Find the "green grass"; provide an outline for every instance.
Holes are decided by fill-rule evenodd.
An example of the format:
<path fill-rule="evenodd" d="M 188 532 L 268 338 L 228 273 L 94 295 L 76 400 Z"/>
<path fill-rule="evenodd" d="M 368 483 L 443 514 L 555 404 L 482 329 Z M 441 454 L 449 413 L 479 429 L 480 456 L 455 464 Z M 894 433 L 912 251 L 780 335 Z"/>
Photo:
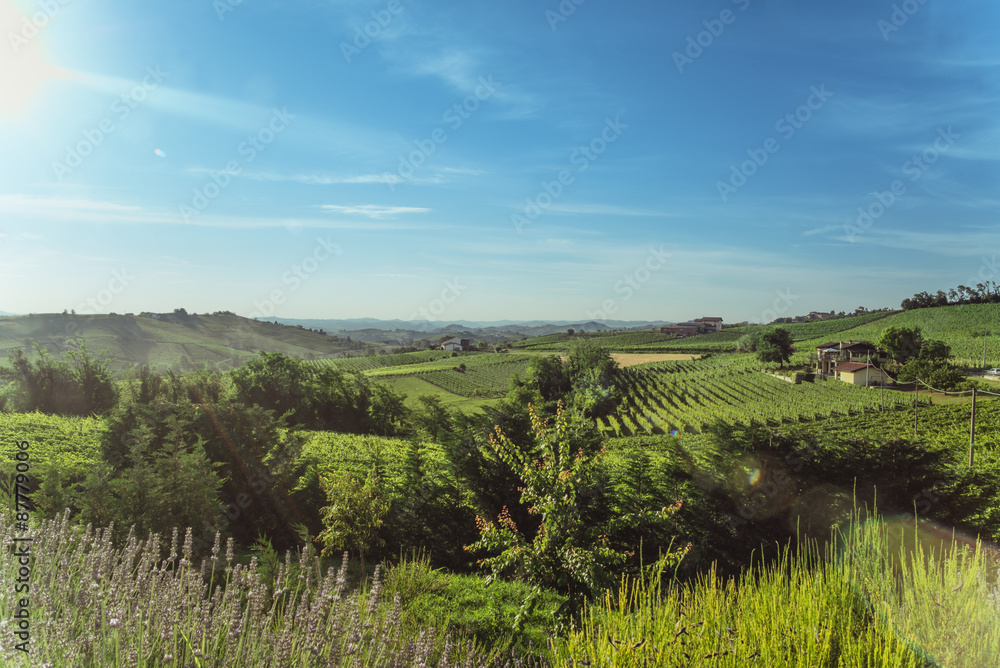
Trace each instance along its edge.
<path fill-rule="evenodd" d="M 414 635 L 429 627 L 450 632 L 456 639 L 473 640 L 480 646 L 520 655 L 543 650 L 552 636 L 552 613 L 566 599 L 552 591 L 544 590 L 537 608 L 526 616 L 523 628 L 515 631 L 515 619 L 532 586 L 522 582 L 498 580 L 487 586 L 483 577 L 451 574 L 439 569 L 432 569 L 428 557 L 412 556 L 387 569 L 384 584 L 386 591 L 399 593 L 403 611 L 403 629 Z"/>
<path fill-rule="evenodd" d="M 523 375 L 533 356 L 502 353 L 462 353 L 454 357 L 450 353 L 442 351 L 428 351 L 395 355 L 375 356 L 346 360 L 323 360 L 316 364 L 332 364 L 359 371 L 370 378 L 380 381 L 391 381 L 394 386 L 408 394 L 413 393 L 414 398 L 429 393 L 421 384 L 399 383 L 402 378 L 417 378 L 438 388 L 444 401 L 450 395 L 479 399 L 502 397 L 508 390 L 511 377 L 516 374 Z M 470 406 L 486 405 L 471 402 Z"/>
<path fill-rule="evenodd" d="M 993 666 L 1000 651 L 1000 610 L 997 605 L 996 564 L 978 545 L 963 543 L 923 525 L 917 528 L 901 523 L 873 521 L 855 524 L 841 547 L 807 544 L 786 553 L 779 561 L 753 567 L 737 580 L 722 581 L 711 570 L 687 585 L 652 579 L 626 582 L 588 610 L 582 628 L 554 642 L 553 665 L 742 667 L 746 666 L 857 667 Z"/>
<path fill-rule="evenodd" d="M 405 405 L 412 409 L 419 409 L 423 406 L 419 401 L 420 396 L 437 396 L 446 407 L 468 413 L 476 412 L 482 408 L 496 403 L 498 399 L 478 398 L 472 398 L 459 395 L 446 391 L 422 378 L 415 376 L 401 376 L 403 377 L 380 378 L 379 381 L 406 396 Z"/>

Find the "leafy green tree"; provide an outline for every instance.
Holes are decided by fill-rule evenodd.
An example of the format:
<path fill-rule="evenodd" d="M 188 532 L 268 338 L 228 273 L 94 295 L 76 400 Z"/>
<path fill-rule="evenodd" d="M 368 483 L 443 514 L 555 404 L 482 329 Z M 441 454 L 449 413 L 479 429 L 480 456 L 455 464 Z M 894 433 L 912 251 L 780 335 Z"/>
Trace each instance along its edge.
<path fill-rule="evenodd" d="M 587 418 L 595 419 L 606 416 L 614 412 L 618 405 L 620 397 L 620 393 L 616 385 L 604 385 L 604 380 L 599 371 L 595 369 L 578 379 L 572 397 L 572 407 L 580 414 Z"/>
<path fill-rule="evenodd" d="M 364 554 L 372 550 L 378 551 L 385 542 L 380 533 L 390 507 L 374 469 L 364 483 L 347 474 L 320 479 L 329 504 L 320 510 L 324 528 L 317 538 L 324 545 L 322 554 L 346 551 L 358 554 L 364 571 Z"/>
<path fill-rule="evenodd" d="M 921 346 L 917 357 L 923 360 L 928 360 L 943 363 L 951 357 L 951 348 L 942 341 L 936 340 L 924 340 Z"/>
<path fill-rule="evenodd" d="M 290 424 L 316 430 L 328 430 L 352 433 L 375 433 L 383 435 L 397 435 L 407 430 L 408 412 L 403 403 L 404 398 L 390 389 L 372 384 L 361 374 L 343 371 L 333 366 L 314 367 L 300 360 L 277 353 L 262 352 L 231 374 L 236 397 L 245 405 L 255 405 L 287 417 Z"/>
<path fill-rule="evenodd" d="M 525 382 L 528 387 L 537 392 L 542 401 L 555 401 L 563 397 L 572 387 L 571 381 L 565 365 L 557 355 L 537 356 L 530 361 L 525 373 L 526 377 Z"/>
<path fill-rule="evenodd" d="M 601 455 L 588 456 L 582 450 L 572 451 L 569 420 L 560 406 L 553 425 L 546 424 L 531 410 L 536 446 L 532 451 L 511 443 L 499 426 L 490 441 L 499 456 L 522 480 L 521 503 L 541 521 L 533 537 L 519 528 L 507 508 L 503 508 L 496 523 L 477 516 L 480 540 L 465 549 L 472 551 L 484 550 L 495 554 L 477 562 L 491 571 L 487 578 L 488 583 L 503 573 L 512 573 L 533 585 L 516 620 L 517 625 L 531 612 L 545 587 L 558 590 L 569 597 L 561 610 L 565 619 L 579 611 L 586 600 L 591 599 L 610 582 L 610 567 L 623 562 L 630 554 L 609 544 L 608 535 L 624 524 L 635 524 L 669 514 L 668 508 L 656 513 L 641 512 L 606 518 L 591 507 L 599 497 L 595 491 L 602 486 L 598 466 Z M 669 558 L 679 560 L 683 554 L 675 551 Z"/>
<path fill-rule="evenodd" d="M 743 335 L 738 340 L 736 346 L 737 351 L 743 353 L 756 352 L 758 348 L 760 337 L 758 332 L 754 331 Z"/>
<path fill-rule="evenodd" d="M 566 363 L 566 368 L 570 381 L 574 384 L 587 377 L 592 373 L 596 373 L 602 385 L 607 387 L 612 384 L 617 374 L 618 366 L 608 350 L 589 340 L 581 340 L 574 343 L 570 350 Z"/>
<path fill-rule="evenodd" d="M 897 325 L 884 328 L 875 345 L 888 352 L 891 358 L 898 363 L 905 363 L 909 360 L 919 355 L 923 342 L 922 334 L 919 327 L 909 328 Z"/>
<path fill-rule="evenodd" d="M 758 348 L 759 359 L 765 363 L 770 363 L 777 362 L 782 366 L 790 360 L 791 355 L 794 350 L 790 333 L 785 328 L 776 328 L 776 329 L 764 335 Z"/>
<path fill-rule="evenodd" d="M 225 396 L 223 376 L 203 371 L 186 376 L 169 375 L 165 378 L 140 371 L 140 379 L 132 381 L 129 393 L 147 397 L 148 404 L 125 400 L 108 415 L 107 428 L 101 438 L 101 457 L 106 466 L 88 486 L 91 505 L 99 503 L 104 489 L 123 506 L 141 510 L 135 496 L 157 488 L 144 475 L 175 481 L 163 488 L 170 491 L 170 499 L 158 498 L 148 512 L 187 512 L 183 506 L 187 488 L 196 489 L 187 471 L 205 458 L 213 474 L 204 480 L 221 480 L 221 484 L 211 496 L 223 505 L 227 527 L 236 540 L 246 545 L 263 533 L 285 548 L 297 540 L 292 528 L 296 515 L 288 487 L 293 478 L 293 467 L 305 437 L 285 429 L 284 423 L 271 412 L 253 404 L 249 406 Z M 199 530 L 198 540 L 210 542 L 215 531 L 200 521 L 189 524 Z M 199 500 L 187 505 L 196 509 L 205 505 Z"/>
<path fill-rule="evenodd" d="M 52 414 L 79 415 L 101 414 L 112 408 L 117 400 L 114 380 L 109 370 L 107 360 L 101 360 L 92 356 L 83 344 L 79 351 L 68 352 L 69 361 L 55 360 L 41 345 L 35 344 L 37 359 L 33 361 L 27 358 L 22 349 L 14 349 L 8 356 L 9 368 L 0 367 L 0 380 L 11 381 L 14 386 L 12 402 L 14 409 L 27 412 L 36 411 Z"/>

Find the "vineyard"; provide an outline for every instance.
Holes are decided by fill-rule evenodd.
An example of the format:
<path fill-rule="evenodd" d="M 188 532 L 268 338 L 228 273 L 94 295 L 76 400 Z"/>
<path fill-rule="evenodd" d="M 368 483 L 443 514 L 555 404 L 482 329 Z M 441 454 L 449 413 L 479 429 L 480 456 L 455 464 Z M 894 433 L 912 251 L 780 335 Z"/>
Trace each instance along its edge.
<path fill-rule="evenodd" d="M 363 372 L 387 367 L 404 366 L 434 361 L 451 357 L 451 352 L 440 350 L 430 350 L 417 352 L 382 355 L 377 355 L 349 358 L 324 358 L 310 362 L 313 366 L 323 366 L 334 365 L 345 370 Z"/>
<path fill-rule="evenodd" d="M 0 412 L 0 487 L 5 498 L 0 507 L 12 500 L 12 488 L 5 490 L 15 474 L 15 443 L 28 441 L 29 477 L 33 481 L 44 478 L 48 470 L 53 467 L 58 470 L 58 475 L 65 479 L 76 478 L 81 480 L 99 459 L 100 440 L 105 428 L 104 420 L 96 418 L 64 417 L 37 413 L 14 413 Z"/>
<path fill-rule="evenodd" d="M 629 332 L 591 333 L 571 337 L 565 334 L 552 334 L 534 338 L 511 344 L 511 348 L 518 348 L 535 351 L 559 351 L 568 350 L 575 341 L 582 340 L 593 342 L 601 347 L 611 351 L 624 352 L 660 348 L 667 349 L 675 340 L 673 336 L 660 333 L 659 331 L 644 330 Z"/>
<path fill-rule="evenodd" d="M 725 362 L 713 357 L 709 361 L 667 362 L 638 366 L 621 371 L 619 385 L 623 397 L 616 414 L 598 420 L 598 427 L 606 437 L 672 433 L 701 433 L 709 425 L 718 421 L 746 425 L 753 423 L 776 425 L 882 410 L 883 402 L 886 410 L 910 407 L 913 401 L 912 395 L 891 391 L 882 392 L 832 380 L 795 385 L 755 370 L 751 355 Z"/>
<path fill-rule="evenodd" d="M 515 374 L 523 375 L 532 356 L 502 353 L 467 353 L 454 357 L 448 351 L 423 351 L 421 352 L 363 357 L 348 359 L 327 359 L 315 361 L 315 365 L 335 365 L 346 370 L 360 371 L 371 379 L 386 380 L 403 377 L 414 377 L 419 378 L 445 391 L 464 397 L 490 397 L 501 396 L 508 391 L 510 379 Z"/>
<path fill-rule="evenodd" d="M 667 352 L 671 351 L 720 352 L 733 350 L 739 338 L 748 333 L 756 332 L 762 335 L 780 327 L 788 330 L 794 341 L 830 340 L 840 338 L 848 332 L 891 316 L 895 312 L 877 312 L 827 320 L 777 325 L 753 325 L 728 328 L 720 332 L 680 338 L 653 330 L 578 335 L 571 337 L 564 333 L 546 335 L 511 344 L 512 347 L 536 351 L 552 351 L 567 350 L 575 340 L 583 338 L 611 351 L 618 352 Z M 875 339 L 885 325 L 878 323 L 875 327 Z"/>

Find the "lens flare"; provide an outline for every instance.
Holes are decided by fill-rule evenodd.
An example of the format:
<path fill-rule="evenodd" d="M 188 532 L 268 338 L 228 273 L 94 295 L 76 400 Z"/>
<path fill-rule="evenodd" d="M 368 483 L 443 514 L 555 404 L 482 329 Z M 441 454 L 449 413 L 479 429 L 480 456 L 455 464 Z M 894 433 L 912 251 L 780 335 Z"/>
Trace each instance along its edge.
<path fill-rule="evenodd" d="M 754 469 L 749 473 L 748 479 L 750 486 L 753 486 L 760 482 L 761 476 L 761 469 Z"/>
<path fill-rule="evenodd" d="M 160 149 L 156 149 L 152 152 L 154 152 L 154 154 L 161 158 L 165 158 L 166 157 L 166 153 Z"/>
<path fill-rule="evenodd" d="M 676 429 L 672 429 L 670 432 L 670 436 L 675 438 L 679 438 L 680 432 Z"/>

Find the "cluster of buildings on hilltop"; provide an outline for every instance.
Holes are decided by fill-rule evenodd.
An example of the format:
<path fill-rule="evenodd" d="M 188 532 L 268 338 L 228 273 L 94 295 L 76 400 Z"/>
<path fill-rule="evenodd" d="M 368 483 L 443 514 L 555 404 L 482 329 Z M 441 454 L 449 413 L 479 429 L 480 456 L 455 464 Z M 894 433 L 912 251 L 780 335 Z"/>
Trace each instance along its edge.
<path fill-rule="evenodd" d="M 687 322 L 679 323 L 674 325 L 662 327 L 659 332 L 666 334 L 673 334 L 681 337 L 718 332 L 722 331 L 723 319 L 718 317 L 704 317 Z"/>

